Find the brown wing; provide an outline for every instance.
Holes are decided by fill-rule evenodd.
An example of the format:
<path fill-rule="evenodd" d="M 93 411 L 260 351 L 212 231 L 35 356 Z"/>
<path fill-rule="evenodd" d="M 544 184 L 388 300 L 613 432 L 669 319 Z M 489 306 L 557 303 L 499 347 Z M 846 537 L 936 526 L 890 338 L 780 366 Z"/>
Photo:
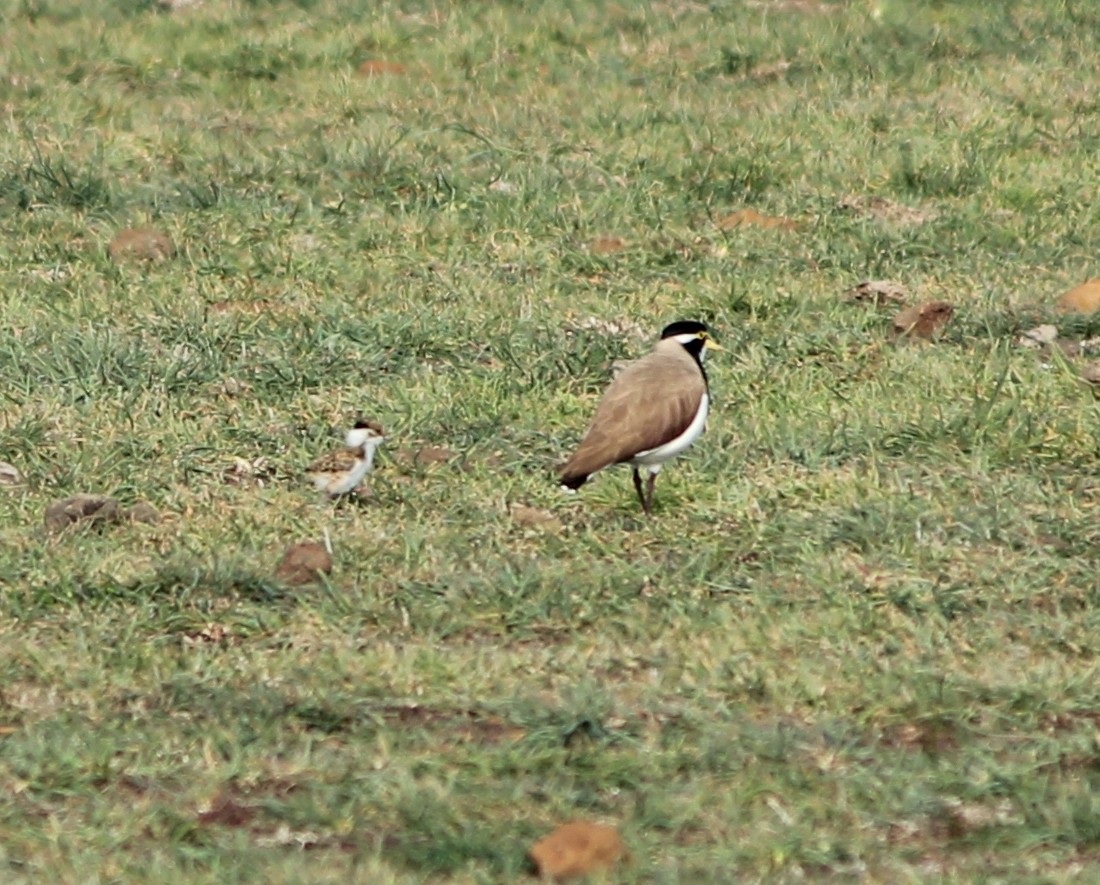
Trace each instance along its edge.
<path fill-rule="evenodd" d="M 360 449 L 342 448 L 327 453 L 319 457 L 306 468 L 306 473 L 332 473 L 350 470 L 362 456 Z"/>
<path fill-rule="evenodd" d="M 640 452 L 655 448 L 675 438 L 687 428 L 696 414 L 701 397 L 707 391 L 703 375 L 689 354 L 674 342 L 675 350 L 660 347 L 652 353 L 627 367 L 608 389 L 600 403 L 587 434 L 574 454 L 560 469 L 560 482 L 574 488 L 582 484 L 589 475 L 611 464 L 628 461 Z"/>

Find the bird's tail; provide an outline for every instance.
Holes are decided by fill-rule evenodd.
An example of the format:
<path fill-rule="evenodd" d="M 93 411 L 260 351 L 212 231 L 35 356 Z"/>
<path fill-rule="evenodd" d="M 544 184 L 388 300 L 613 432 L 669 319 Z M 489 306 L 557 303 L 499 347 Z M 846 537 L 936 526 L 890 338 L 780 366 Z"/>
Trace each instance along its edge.
<path fill-rule="evenodd" d="M 572 474 L 564 473 L 560 475 L 560 483 L 563 489 L 574 491 L 583 485 L 588 480 L 589 474 Z"/>

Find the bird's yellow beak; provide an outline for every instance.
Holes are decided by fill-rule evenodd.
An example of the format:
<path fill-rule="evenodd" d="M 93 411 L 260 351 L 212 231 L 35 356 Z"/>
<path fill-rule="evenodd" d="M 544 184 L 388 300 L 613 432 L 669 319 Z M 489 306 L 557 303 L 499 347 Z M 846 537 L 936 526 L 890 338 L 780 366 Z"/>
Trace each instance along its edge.
<path fill-rule="evenodd" d="M 705 348 L 709 350 L 720 351 L 725 350 L 711 338 L 707 337 L 704 343 Z"/>

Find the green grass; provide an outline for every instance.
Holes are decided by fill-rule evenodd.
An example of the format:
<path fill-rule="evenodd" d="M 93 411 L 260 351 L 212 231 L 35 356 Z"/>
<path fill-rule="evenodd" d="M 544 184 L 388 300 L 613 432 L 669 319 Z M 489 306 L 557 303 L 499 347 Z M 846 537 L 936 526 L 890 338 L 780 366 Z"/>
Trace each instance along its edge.
<path fill-rule="evenodd" d="M 1087 2 L 585 3 L 213 2 L 169 13 L 150 2 L 29 0 L 4 6 L 0 154 L 0 452 L 28 481 L 0 489 L 0 872 L 3 882 L 511 882 L 527 875 L 526 848 L 560 822 L 582 816 L 618 826 L 632 855 L 614 882 L 1088 882 L 1100 872 L 1100 638 L 1098 404 L 1075 378 L 1083 360 L 1048 362 L 1013 343 L 1019 331 L 1049 320 L 1075 340 L 1099 334 L 1100 320 L 1052 314 L 1053 298 L 1097 271 L 1100 12 Z M 579 439 L 615 359 L 641 354 L 666 321 L 704 318 L 727 349 L 708 363 L 715 406 L 706 436 L 659 479 L 655 517 L 642 519 L 626 469 L 610 470 L 573 498 L 558 493 L 551 470 Z M 366 503 L 321 504 L 300 473 L 362 411 L 388 428 Z M 890 311 L 843 300 L 842 293 L 863 278 L 899 279 L 920 299 L 948 298 L 957 314 L 938 344 L 906 347 L 888 340 Z M 41 519 L 49 502 L 81 491 L 152 502 L 163 521 L 48 534 Z M 324 587 L 285 589 L 272 576 L 285 546 L 330 535 L 336 567 Z M 166 231 L 180 251 L 160 264 L 111 263 L 105 247 L 119 229 L 148 224 Z M 841 205 L 850 197 L 879 197 L 919 213 L 918 221 L 879 219 Z M 744 207 L 797 221 L 794 231 L 720 225 Z M 401 71 L 357 77 L 368 59 L 397 63 Z M 415 457 L 429 445 L 454 453 L 442 464 Z M 543 511 L 544 524 L 518 518 L 515 504 Z M 620 237 L 620 251 L 591 248 L 597 237 Z"/>

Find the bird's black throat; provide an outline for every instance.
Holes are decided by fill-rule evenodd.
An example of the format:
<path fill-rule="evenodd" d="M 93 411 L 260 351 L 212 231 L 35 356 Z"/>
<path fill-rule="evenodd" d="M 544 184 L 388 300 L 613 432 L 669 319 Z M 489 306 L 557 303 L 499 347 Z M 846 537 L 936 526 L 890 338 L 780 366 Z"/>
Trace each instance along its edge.
<path fill-rule="evenodd" d="M 704 339 L 696 339 L 688 343 L 682 345 L 687 352 L 691 355 L 699 369 L 709 390 L 709 380 L 705 368 L 702 355 L 706 345 Z"/>

